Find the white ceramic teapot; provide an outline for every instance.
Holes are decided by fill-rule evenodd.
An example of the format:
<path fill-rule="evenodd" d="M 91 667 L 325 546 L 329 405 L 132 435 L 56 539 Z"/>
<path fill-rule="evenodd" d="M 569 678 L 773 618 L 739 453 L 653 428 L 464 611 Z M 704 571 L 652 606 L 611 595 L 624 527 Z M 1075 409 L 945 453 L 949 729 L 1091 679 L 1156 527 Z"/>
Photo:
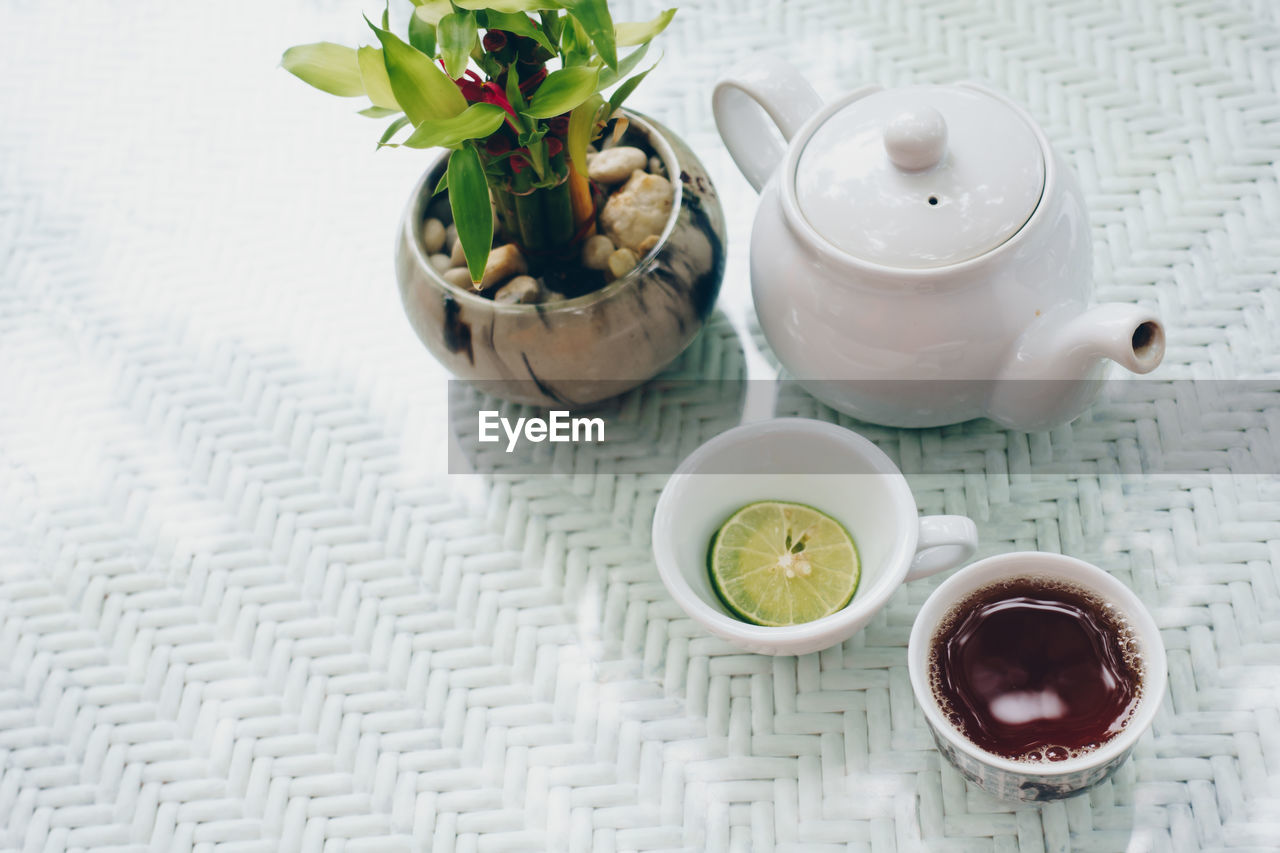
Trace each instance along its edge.
<path fill-rule="evenodd" d="M 1109 359 L 1138 374 L 1158 366 L 1164 353 L 1164 330 L 1154 311 L 1131 304 L 1088 305 L 1092 288 L 1090 231 L 1078 181 L 1028 113 L 1008 99 L 975 84 L 858 89 L 825 106 L 795 68 L 781 61 L 755 59 L 750 66 L 719 81 L 712 102 L 719 132 L 744 175 L 761 194 L 750 250 L 753 295 L 761 328 L 780 361 L 815 397 L 862 420 L 895 426 L 930 427 L 986 416 L 1012 429 L 1054 428 L 1080 414 L 1096 394 Z M 790 144 L 785 150 L 768 119 Z"/>

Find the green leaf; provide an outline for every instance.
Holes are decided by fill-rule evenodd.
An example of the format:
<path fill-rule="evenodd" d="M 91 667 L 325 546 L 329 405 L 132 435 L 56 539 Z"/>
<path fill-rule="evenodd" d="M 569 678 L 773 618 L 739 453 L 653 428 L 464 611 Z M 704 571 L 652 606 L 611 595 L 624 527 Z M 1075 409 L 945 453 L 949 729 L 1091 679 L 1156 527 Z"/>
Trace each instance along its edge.
<path fill-rule="evenodd" d="M 531 39 L 551 53 L 557 52 L 541 28 L 537 26 L 523 13 L 504 13 L 492 10 L 487 12 L 487 29 L 508 32 Z"/>
<path fill-rule="evenodd" d="M 398 114 L 401 110 L 381 107 L 374 105 L 358 111 L 360 115 L 376 119 Z"/>
<path fill-rule="evenodd" d="M 447 15 L 453 12 L 453 6 L 449 0 L 413 0 L 415 7 L 414 16 L 422 18 L 423 22 L 433 27 L 437 26 L 440 20 Z"/>
<path fill-rule="evenodd" d="M 664 11 L 648 22 L 625 22 L 615 25 L 615 39 L 618 47 L 632 46 L 647 43 L 664 30 L 677 12 L 675 7 Z"/>
<path fill-rule="evenodd" d="M 493 104 L 479 103 L 470 106 L 456 117 L 421 124 L 403 144 L 408 147 L 417 148 L 445 147 L 454 148 L 466 140 L 487 137 L 501 126 L 507 114 L 503 108 Z"/>
<path fill-rule="evenodd" d="M 596 50 L 607 66 L 616 69 L 618 62 L 613 23 L 606 0 L 559 0 L 559 4 L 565 8 L 575 20 L 580 23 L 595 46 Z"/>
<path fill-rule="evenodd" d="M 590 40 L 582 26 L 577 20 L 571 17 L 567 17 L 561 40 L 562 67 L 568 67 L 588 64 L 591 58 L 591 45 Z"/>
<path fill-rule="evenodd" d="M 482 277 L 493 239 L 493 218 L 486 177 L 478 151 L 473 143 L 467 143 L 450 155 L 447 171 L 451 207 L 455 224 L 467 261 L 467 266 L 473 282 L 477 287 Z"/>
<path fill-rule="evenodd" d="M 642 72 L 629 78 L 619 85 L 611 95 L 608 102 L 611 113 L 615 111 L 653 69 L 657 65 L 656 61 L 654 65 Z"/>
<path fill-rule="evenodd" d="M 649 44 L 644 44 L 620 60 L 616 70 L 607 68 L 602 69 L 598 85 L 598 90 L 603 90 L 612 86 L 632 72 L 644 57 L 649 49 Z"/>
<path fill-rule="evenodd" d="M 479 67 L 483 74 L 491 79 L 495 79 L 501 75 L 504 67 L 493 55 L 485 53 L 481 46 L 472 52 L 472 59 Z"/>
<path fill-rule="evenodd" d="M 518 112 L 525 110 L 528 106 L 528 102 L 520 88 L 520 81 L 517 74 L 508 74 L 505 83 L 505 92 L 508 100 L 514 109 Z"/>
<path fill-rule="evenodd" d="M 442 175 L 432 193 L 433 198 L 442 192 L 448 189 L 448 172 L 447 169 Z"/>
<path fill-rule="evenodd" d="M 408 124 L 409 120 L 407 116 L 402 115 L 397 119 L 390 123 L 379 140 L 378 147 L 379 148 L 391 145 L 390 141 L 398 131 Z"/>
<path fill-rule="evenodd" d="M 450 118 L 462 112 L 468 104 L 457 86 L 429 57 L 391 33 L 370 24 L 382 44 L 386 71 L 396 100 L 416 127 L 424 122 Z"/>
<path fill-rule="evenodd" d="M 454 0 L 454 5 L 465 10 L 491 10 L 503 13 L 520 13 L 559 9 L 563 4 L 557 0 Z"/>
<path fill-rule="evenodd" d="M 548 75 L 536 91 L 525 114 L 531 118 L 540 119 L 550 118 L 572 110 L 582 103 L 596 91 L 599 74 L 599 69 L 585 66 L 576 66 L 555 71 Z"/>
<path fill-rule="evenodd" d="M 436 22 L 429 20 L 424 14 L 425 7 L 420 7 L 411 15 L 408 26 L 409 44 L 426 55 L 433 56 L 436 51 Z"/>
<path fill-rule="evenodd" d="M 562 34 L 566 18 L 560 14 L 558 10 L 547 10 L 538 13 L 542 26 L 543 31 L 551 42 L 558 45 Z M 557 52 L 553 47 L 553 53 Z"/>
<path fill-rule="evenodd" d="M 575 169 L 582 175 L 587 175 L 586 151 L 595 129 L 597 114 L 604 102 L 600 95 L 593 93 L 586 101 L 574 108 L 570 115 L 569 124 L 566 136 L 566 149 Z"/>
<path fill-rule="evenodd" d="M 526 147 L 538 143 L 546 136 L 549 131 L 549 127 L 545 125 L 539 126 L 535 121 L 533 129 L 521 132 L 518 136 L 518 147 Z"/>
<path fill-rule="evenodd" d="M 472 49 L 477 41 L 477 31 L 476 16 L 472 11 L 448 14 L 439 23 L 437 29 L 440 49 L 447 73 L 451 78 L 458 79 L 465 72 Z"/>
<path fill-rule="evenodd" d="M 282 66 L 292 74 L 315 88 L 340 97 L 353 97 L 365 94 L 357 53 L 353 48 L 327 42 L 293 46 L 285 51 L 282 57 Z"/>
<path fill-rule="evenodd" d="M 363 46 L 357 50 L 359 66 L 364 87 L 374 105 L 399 112 L 400 108 L 393 93 L 384 62 L 383 53 L 379 47 Z"/>

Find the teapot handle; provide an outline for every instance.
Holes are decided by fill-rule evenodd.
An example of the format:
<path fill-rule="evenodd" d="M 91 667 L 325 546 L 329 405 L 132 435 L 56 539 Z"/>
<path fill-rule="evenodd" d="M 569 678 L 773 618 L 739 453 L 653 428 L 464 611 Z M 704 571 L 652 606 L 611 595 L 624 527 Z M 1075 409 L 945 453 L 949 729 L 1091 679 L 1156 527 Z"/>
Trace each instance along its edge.
<path fill-rule="evenodd" d="M 821 99 L 796 68 L 783 60 L 765 55 L 741 65 L 719 80 L 713 92 L 713 112 L 720 135 L 739 168 L 757 192 L 784 157 L 785 149 L 769 126 L 769 118 L 788 142 L 809 117 L 821 107 Z"/>

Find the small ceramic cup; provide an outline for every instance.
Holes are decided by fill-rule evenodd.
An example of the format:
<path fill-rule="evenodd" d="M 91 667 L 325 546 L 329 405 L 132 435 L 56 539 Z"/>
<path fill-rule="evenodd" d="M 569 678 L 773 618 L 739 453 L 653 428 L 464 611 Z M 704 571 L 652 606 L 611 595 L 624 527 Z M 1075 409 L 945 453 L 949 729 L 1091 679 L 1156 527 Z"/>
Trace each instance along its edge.
<path fill-rule="evenodd" d="M 920 516 L 906 480 L 891 460 L 868 439 L 834 424 L 806 419 L 774 419 L 733 428 L 702 445 L 682 462 L 661 493 L 653 521 L 652 544 L 660 578 L 679 606 L 712 633 L 749 651 L 773 655 L 800 655 L 824 649 L 845 640 L 865 625 L 903 582 L 953 568 L 973 556 L 978 536 L 972 520 L 961 516 Z M 743 505 L 760 500 L 794 501 L 815 507 L 838 519 L 854 537 L 861 561 L 861 579 L 852 601 L 836 613 L 808 623 L 782 627 L 752 625 L 731 615 L 714 592 L 707 572 L 707 553 L 712 537 L 725 520 Z"/>
<path fill-rule="evenodd" d="M 919 611 L 910 637 L 908 655 L 910 682 L 939 750 L 968 779 L 998 798 L 1027 801 L 1060 799 L 1080 794 L 1111 776 L 1127 757 L 1143 733 L 1150 727 L 1165 693 L 1167 677 L 1165 651 L 1155 622 L 1136 595 L 1117 579 L 1092 564 L 1062 555 L 1039 552 L 1013 552 L 983 559 L 950 577 L 935 590 Z M 1074 584 L 1115 606 L 1123 619 L 1135 632 L 1144 665 L 1140 703 L 1123 731 L 1092 752 L 1059 762 L 1030 764 L 991 754 L 974 744 L 947 720 L 935 699 L 930 684 L 930 650 L 939 625 L 955 603 L 979 589 L 999 581 L 1023 577 L 1048 577 Z"/>

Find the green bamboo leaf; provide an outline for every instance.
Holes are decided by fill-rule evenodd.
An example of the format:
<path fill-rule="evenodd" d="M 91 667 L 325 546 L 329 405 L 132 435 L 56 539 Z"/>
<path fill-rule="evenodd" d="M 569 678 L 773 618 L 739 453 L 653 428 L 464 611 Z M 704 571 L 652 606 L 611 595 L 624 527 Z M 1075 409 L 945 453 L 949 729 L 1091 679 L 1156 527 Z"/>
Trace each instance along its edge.
<path fill-rule="evenodd" d="M 437 26 L 440 20 L 447 15 L 453 12 L 453 6 L 449 0 L 413 0 L 415 6 L 414 15 L 422 18 L 425 23 L 429 24 L 433 27 Z"/>
<path fill-rule="evenodd" d="M 532 39 L 552 54 L 557 52 L 541 28 L 537 26 L 523 13 L 506 13 L 490 10 L 486 14 L 486 28 L 490 30 L 500 30 Z"/>
<path fill-rule="evenodd" d="M 573 18 L 580 23 L 595 46 L 597 52 L 608 67 L 616 69 L 618 62 L 613 23 L 606 0 L 558 0 L 559 4 L 567 10 Z"/>
<path fill-rule="evenodd" d="M 429 57 L 391 33 L 369 23 L 382 44 L 385 66 L 395 98 L 416 127 L 424 122 L 453 117 L 462 112 L 468 104 L 457 86 Z"/>
<path fill-rule="evenodd" d="M 447 169 L 442 175 L 432 193 L 433 198 L 442 192 L 448 189 L 448 172 Z"/>
<path fill-rule="evenodd" d="M 429 19 L 425 13 L 426 7 L 418 7 L 410 17 L 408 28 L 409 42 L 411 46 L 428 56 L 433 56 L 436 51 L 436 22 Z"/>
<path fill-rule="evenodd" d="M 644 22 L 625 22 L 615 25 L 615 39 L 618 47 L 632 46 L 647 43 L 664 30 L 677 12 L 675 7 L 664 11 L 650 21 Z"/>
<path fill-rule="evenodd" d="M 519 87 L 519 79 L 517 74 L 508 74 L 506 80 L 505 91 L 509 102 L 518 113 L 526 109 L 528 105 L 524 96 Z M 527 124 L 522 117 L 517 122 L 520 126 L 517 130 L 522 131 L 527 130 Z"/>
<path fill-rule="evenodd" d="M 620 60 L 616 70 L 607 68 L 602 69 L 598 85 L 599 92 L 612 86 L 632 72 L 644 58 L 650 46 L 646 43 L 630 53 L 624 58 Z"/>
<path fill-rule="evenodd" d="M 454 148 L 466 140 L 487 137 L 501 126 L 506 116 L 505 109 L 493 104 L 479 103 L 471 106 L 453 118 L 421 124 L 403 144 L 408 147 L 417 148 L 445 147 Z"/>
<path fill-rule="evenodd" d="M 519 13 L 534 12 L 559 9 L 563 4 L 557 0 L 454 0 L 454 5 L 462 9 L 475 11 L 486 10 L 491 10 L 503 13 Z"/>
<path fill-rule="evenodd" d="M 398 114 L 400 111 L 397 109 L 386 108 L 373 105 L 357 112 L 358 114 L 375 119 L 387 117 Z"/>
<path fill-rule="evenodd" d="M 653 69 L 657 65 L 656 61 L 654 65 L 642 72 L 629 78 L 619 85 L 611 95 L 608 102 L 611 113 L 615 111 Z"/>
<path fill-rule="evenodd" d="M 479 67 L 483 74 L 492 80 L 500 76 L 505 68 L 501 63 L 497 61 L 493 55 L 485 53 L 482 47 L 478 46 L 472 53 L 471 58 Z"/>
<path fill-rule="evenodd" d="M 359 66 L 364 87 L 374 105 L 399 112 L 400 108 L 392 90 L 384 62 L 383 53 L 379 47 L 363 46 L 357 50 Z"/>
<path fill-rule="evenodd" d="M 353 97 L 365 94 L 365 88 L 362 82 L 357 53 L 353 48 L 327 42 L 293 46 L 285 51 L 282 57 L 282 66 L 292 74 L 315 88 L 340 97 Z"/>
<path fill-rule="evenodd" d="M 546 10 L 538 13 L 542 26 L 543 31 L 552 43 L 558 45 L 562 34 L 566 18 L 560 14 L 558 10 Z M 557 51 L 553 47 L 553 53 Z"/>
<path fill-rule="evenodd" d="M 575 168 L 580 175 L 587 175 L 586 151 L 595 129 L 597 113 L 604 102 L 600 95 L 593 93 L 586 101 L 574 108 L 570 115 L 569 124 L 566 136 L 566 150 Z"/>
<path fill-rule="evenodd" d="M 482 277 L 493 239 L 493 218 L 487 181 L 478 151 L 473 143 L 468 143 L 451 153 L 447 169 L 450 202 L 455 224 L 467 261 L 467 266 L 473 282 L 477 287 Z"/>
<path fill-rule="evenodd" d="M 445 64 L 447 74 L 452 78 L 456 79 L 464 75 L 473 46 L 477 43 L 477 27 L 475 13 L 468 11 L 446 15 L 438 24 L 437 31 L 440 51 Z"/>
<path fill-rule="evenodd" d="M 408 124 L 409 120 L 407 116 L 402 115 L 397 119 L 389 124 L 380 139 L 378 144 L 378 148 L 387 146 L 396 147 L 390 141 L 398 131 Z"/>
<path fill-rule="evenodd" d="M 576 19 L 567 16 L 565 25 L 561 40 L 561 48 L 562 67 L 568 67 L 589 64 L 591 57 L 591 44 L 590 40 L 581 24 Z"/>
<path fill-rule="evenodd" d="M 554 117 L 573 109 L 595 93 L 599 75 L 599 69 L 585 66 L 576 66 L 555 71 L 548 75 L 534 94 L 525 115 L 535 119 L 544 119 Z"/>

